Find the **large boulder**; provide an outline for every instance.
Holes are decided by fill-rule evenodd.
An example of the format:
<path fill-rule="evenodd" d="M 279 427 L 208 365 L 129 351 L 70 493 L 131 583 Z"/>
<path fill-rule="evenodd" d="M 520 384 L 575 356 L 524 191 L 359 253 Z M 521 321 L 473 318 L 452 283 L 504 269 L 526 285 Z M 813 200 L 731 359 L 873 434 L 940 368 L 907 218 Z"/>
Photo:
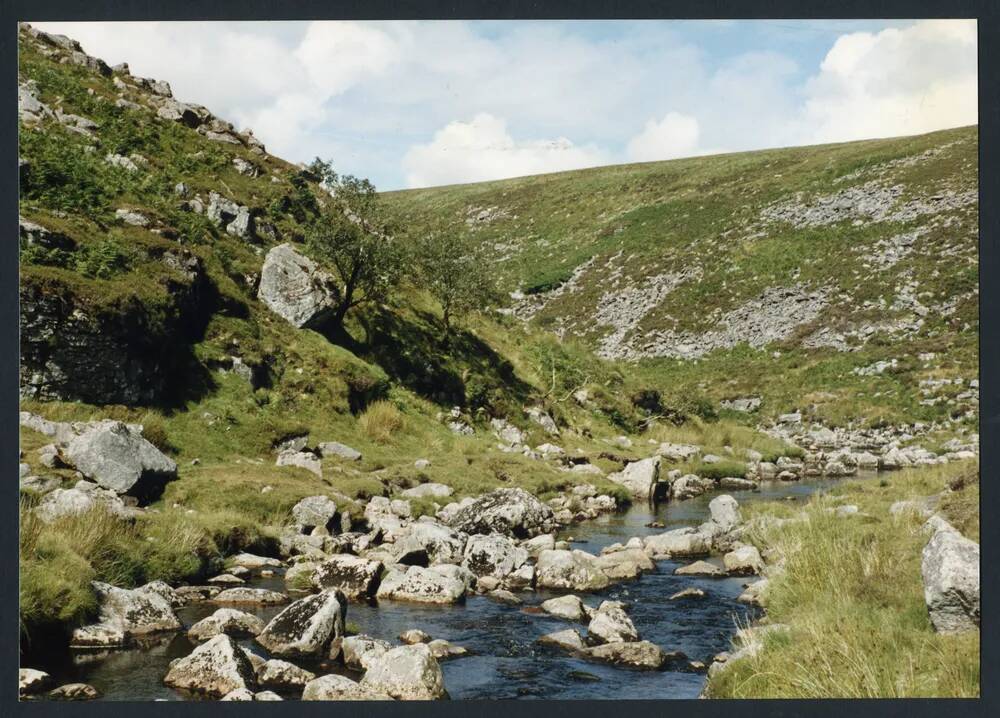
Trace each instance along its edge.
<path fill-rule="evenodd" d="M 112 490 L 119 494 L 128 494 L 147 501 L 157 498 L 162 493 L 165 483 L 177 479 L 177 465 L 143 437 L 135 428 L 118 421 L 102 421 L 94 424 L 87 430 L 72 439 L 62 454 L 79 472 L 102 487 Z"/>
<path fill-rule="evenodd" d="M 610 585 L 610 580 L 601 568 L 595 556 L 580 550 L 544 550 L 539 553 L 536 565 L 536 585 L 541 588 L 587 591 L 597 591 Z"/>
<path fill-rule="evenodd" d="M 194 649 L 190 655 L 172 662 L 164 681 L 166 685 L 192 693 L 199 694 L 214 698 L 221 698 L 233 691 L 243 689 L 252 691 L 256 689 L 256 677 L 249 659 L 233 638 L 227 635 L 219 635 Z"/>
<path fill-rule="evenodd" d="M 382 562 L 345 554 L 332 556 L 316 567 L 312 575 L 313 584 L 322 589 L 339 589 L 349 598 L 356 599 L 366 599 L 374 596 L 378 587 L 383 567 Z"/>
<path fill-rule="evenodd" d="M 980 623 L 980 549 L 978 544 L 964 537 L 946 522 L 940 521 L 937 529 L 923 550 L 921 568 L 925 599 L 932 624 L 937 632 L 945 633 L 978 630 Z"/>
<path fill-rule="evenodd" d="M 487 576 L 493 576 L 497 578 L 503 578 L 523 565 L 528 560 L 528 552 L 523 548 L 517 546 L 507 537 L 497 534 L 490 535 L 472 535 L 466 544 L 463 565 L 478 577 Z"/>
<path fill-rule="evenodd" d="M 655 486 L 659 481 L 660 475 L 661 457 L 657 456 L 630 463 L 620 472 L 609 474 L 607 478 L 614 483 L 624 486 L 634 498 L 649 500 L 654 496 Z"/>
<path fill-rule="evenodd" d="M 360 671 L 366 671 L 372 663 L 393 647 L 389 642 L 366 635 L 347 636 L 339 641 L 339 654 L 345 666 L 350 669 Z"/>
<path fill-rule="evenodd" d="M 347 598 L 339 591 L 334 589 L 324 591 L 295 601 L 273 618 L 255 639 L 272 654 L 280 656 L 322 656 L 331 641 L 344 635 L 344 624 L 347 608 Z"/>
<path fill-rule="evenodd" d="M 322 527 L 333 533 L 340 528 L 337 504 L 326 495 L 317 495 L 304 498 L 297 503 L 292 509 L 293 522 L 301 532 L 306 533 L 317 527 Z"/>
<path fill-rule="evenodd" d="M 195 642 L 204 642 L 220 634 L 224 634 L 236 637 L 257 636 L 265 627 L 263 620 L 256 616 L 245 612 L 230 608 L 219 608 L 211 615 L 193 624 L 187 633 L 188 637 Z"/>
<path fill-rule="evenodd" d="M 426 643 L 395 647 L 371 662 L 361 682 L 362 686 L 374 691 L 383 692 L 399 700 L 433 700 L 447 697 L 440 667 Z"/>
<path fill-rule="evenodd" d="M 331 674 L 318 677 L 307 684 L 303 691 L 302 700 L 307 701 L 335 700 L 340 701 L 363 701 L 392 700 L 392 696 L 387 693 L 359 683 L 343 675 Z"/>
<path fill-rule="evenodd" d="M 492 491 L 480 497 L 460 510 L 449 523 L 454 529 L 470 534 L 489 534 L 496 533 L 519 538 L 525 538 L 541 533 L 545 533 L 554 528 L 554 513 L 550 507 L 523 489 L 517 488 L 501 488 Z"/>
<path fill-rule="evenodd" d="M 467 584 L 456 577 L 447 575 L 432 568 L 425 568 L 418 566 L 393 566 L 383 578 L 375 596 L 380 600 L 397 600 L 424 603 L 454 603 L 463 599 L 467 590 Z"/>
<path fill-rule="evenodd" d="M 332 314 L 335 307 L 335 293 L 332 279 L 328 274 L 321 272 L 313 261 L 298 252 L 289 244 L 285 243 L 272 248 L 267 255 L 262 269 L 257 297 L 274 312 L 296 327 L 314 327 L 320 325 Z"/>
<path fill-rule="evenodd" d="M 619 601 L 603 601 L 598 608 L 592 615 L 588 628 L 588 640 L 593 643 L 609 643 L 639 641 L 639 635 L 633 623 L 624 610 L 624 604 Z"/>

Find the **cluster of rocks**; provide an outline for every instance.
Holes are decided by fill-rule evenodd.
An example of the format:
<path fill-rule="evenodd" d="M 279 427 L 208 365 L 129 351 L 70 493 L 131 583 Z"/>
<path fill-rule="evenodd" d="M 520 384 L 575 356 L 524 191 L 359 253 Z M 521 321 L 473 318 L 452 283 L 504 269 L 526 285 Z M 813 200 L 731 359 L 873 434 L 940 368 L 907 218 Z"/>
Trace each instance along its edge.
<path fill-rule="evenodd" d="M 64 516 L 79 514 L 100 506 L 122 517 L 130 516 L 138 505 L 143 505 L 155 499 L 161 494 L 166 483 L 177 478 L 177 464 L 142 436 L 143 427 L 110 420 L 71 423 L 50 421 L 29 412 L 20 412 L 20 422 L 22 426 L 51 437 L 53 441 L 38 450 L 38 461 L 46 468 L 76 470 L 77 483 L 71 488 L 61 488 L 62 482 L 60 478 L 32 476 L 22 468 L 20 487 L 45 494 L 34 511 L 44 521 L 51 521 Z"/>

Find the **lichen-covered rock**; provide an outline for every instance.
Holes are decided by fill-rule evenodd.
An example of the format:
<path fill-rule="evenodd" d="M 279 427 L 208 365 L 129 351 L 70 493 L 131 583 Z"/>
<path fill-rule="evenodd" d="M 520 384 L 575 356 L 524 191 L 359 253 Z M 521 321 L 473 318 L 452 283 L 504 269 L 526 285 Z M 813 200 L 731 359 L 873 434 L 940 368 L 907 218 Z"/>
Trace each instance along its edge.
<path fill-rule="evenodd" d="M 608 480 L 625 487 L 635 499 L 649 500 L 653 497 L 655 486 L 659 481 L 661 460 L 660 455 L 627 464 L 621 472 L 613 473 L 608 475 Z"/>
<path fill-rule="evenodd" d="M 307 701 L 335 700 L 340 701 L 365 701 L 388 700 L 394 699 L 389 694 L 367 685 L 360 684 L 342 675 L 332 674 L 318 677 L 307 684 L 303 691 L 302 700 Z"/>
<path fill-rule="evenodd" d="M 447 697 L 439 664 L 426 644 L 416 644 L 393 648 L 371 662 L 361 682 L 362 686 L 376 691 L 383 692 L 399 700 L 434 700 Z"/>
<path fill-rule="evenodd" d="M 426 521 L 422 520 L 411 524 L 401 531 L 394 544 L 394 556 L 397 563 L 414 564 L 449 564 L 462 562 L 466 545 L 466 537 L 455 530 L 434 521 Z"/>
<path fill-rule="evenodd" d="M 189 692 L 215 698 L 221 698 L 232 691 L 243 689 L 252 691 L 256 689 L 256 678 L 252 665 L 244 652 L 230 636 L 222 634 L 195 648 L 192 653 L 171 663 L 170 668 L 164 679 L 166 685 Z"/>
<path fill-rule="evenodd" d="M 727 572 L 733 575 L 752 575 L 759 574 L 763 569 L 763 560 L 758 550 L 755 546 L 745 545 L 728 552 L 723 557 L 724 566 Z"/>
<path fill-rule="evenodd" d="M 633 623 L 625 611 L 623 602 L 618 601 L 603 601 L 598 608 L 592 615 L 588 627 L 588 640 L 593 643 L 609 643 L 639 641 L 639 635 Z"/>
<path fill-rule="evenodd" d="M 666 653 L 658 646 L 648 641 L 631 641 L 627 642 L 611 642 L 584 649 L 583 654 L 590 659 L 639 669 L 656 670 L 661 669 L 669 659 Z"/>
<path fill-rule="evenodd" d="M 377 590 L 383 568 L 382 562 L 345 554 L 332 556 L 317 566 L 312 575 L 313 584 L 320 589 L 340 589 L 348 598 L 357 599 L 373 597 Z"/>
<path fill-rule="evenodd" d="M 345 666 L 350 669 L 360 671 L 366 671 L 372 663 L 392 648 L 391 644 L 387 641 L 362 634 L 362 635 L 347 636 L 339 640 L 339 655 Z M 331 647 L 331 655 L 336 651 L 338 647 Z"/>
<path fill-rule="evenodd" d="M 463 599 L 467 589 L 466 584 L 457 578 L 443 574 L 433 569 L 416 566 L 393 566 L 383 578 L 375 596 L 380 600 L 398 600 L 425 603 L 454 603 Z"/>
<path fill-rule="evenodd" d="M 943 633 L 952 633 L 980 629 L 980 549 L 978 544 L 964 537 L 946 522 L 942 522 L 922 551 L 921 575 L 923 579 L 925 600 L 934 630 Z"/>
<path fill-rule="evenodd" d="M 709 504 L 709 508 L 711 517 L 711 522 L 719 526 L 722 531 L 730 531 L 741 523 L 741 517 L 738 502 L 731 496 L 727 495 L 723 495 L 714 498 Z"/>
<path fill-rule="evenodd" d="M 52 681 L 51 677 L 49 674 L 39 670 L 27 668 L 19 668 L 18 677 L 18 693 L 20 697 L 32 695 L 39 693 L 48 688 Z"/>
<path fill-rule="evenodd" d="M 571 621 L 586 622 L 594 610 L 585 605 L 583 601 L 577 596 L 570 594 L 546 600 L 540 604 L 540 608 L 548 614 Z"/>
<path fill-rule="evenodd" d="M 165 483 L 177 479 L 177 467 L 175 462 L 167 457 L 132 427 L 118 421 L 102 421 L 95 424 L 69 442 L 64 451 L 65 458 L 87 478 L 106 488 L 121 494 L 127 493 L 140 499 L 151 500 L 161 495 Z"/>
<path fill-rule="evenodd" d="M 525 538 L 549 531 L 554 528 L 554 515 L 551 508 L 523 489 L 517 488 L 501 488 L 492 491 L 478 498 L 460 510 L 449 523 L 452 528 L 468 534 L 487 534 L 496 533 L 519 538 Z"/>
<path fill-rule="evenodd" d="M 319 270 L 313 261 L 296 251 L 291 245 L 286 243 L 274 247 L 268 252 L 262 269 L 257 297 L 274 312 L 296 327 L 316 327 L 332 315 L 335 305 L 332 277 Z"/>
<path fill-rule="evenodd" d="M 333 532 L 339 528 L 337 504 L 330 498 L 324 495 L 318 495 L 302 498 L 291 510 L 294 523 L 300 531 L 307 532 L 317 527 L 323 527 Z"/>
<path fill-rule="evenodd" d="M 263 663 L 256 671 L 257 680 L 260 687 L 281 689 L 302 688 L 316 678 L 315 674 L 286 661 L 278 659 L 270 659 Z"/>
<path fill-rule="evenodd" d="M 98 600 L 98 624 L 109 629 L 102 635 L 112 645 L 120 645 L 118 636 L 121 632 L 126 638 L 164 631 L 179 630 L 182 625 L 174 612 L 171 599 L 165 596 L 159 585 L 150 584 L 133 590 L 119 588 L 105 583 L 93 581 L 92 585 Z M 101 631 L 82 632 L 73 636 L 72 645 L 82 646 L 86 640 L 96 641 Z"/>
<path fill-rule="evenodd" d="M 543 550 L 539 555 L 536 564 L 536 585 L 540 588 L 563 589 L 585 591 L 597 591 L 610 585 L 610 580 L 601 568 L 595 556 L 579 550 Z"/>
<path fill-rule="evenodd" d="M 691 557 L 708 555 L 711 548 L 711 539 L 693 528 L 682 528 L 655 535 L 648 536 L 643 539 L 644 549 L 648 555 L 655 559 L 666 559 L 674 557 Z"/>
<path fill-rule="evenodd" d="M 524 549 L 517 546 L 507 537 L 497 534 L 490 535 L 474 535 L 470 537 L 465 547 L 464 558 L 462 565 L 478 577 L 489 575 L 502 579 L 523 565 L 528 558 L 528 552 Z"/>
<path fill-rule="evenodd" d="M 273 654 L 281 656 L 322 656 L 332 640 L 343 635 L 348 600 L 340 591 L 332 589 L 300 599 L 292 603 L 271 620 L 255 640 Z"/>
<path fill-rule="evenodd" d="M 255 636 L 263 630 L 265 625 L 262 619 L 251 614 L 231 608 L 220 608 L 211 615 L 193 624 L 187 633 L 188 637 L 196 642 L 206 641 L 221 633 L 236 637 Z"/>
<path fill-rule="evenodd" d="M 222 591 L 215 595 L 211 600 L 216 603 L 225 604 L 279 605 L 288 601 L 288 597 L 281 593 L 267 589 L 247 587 L 234 587 Z"/>

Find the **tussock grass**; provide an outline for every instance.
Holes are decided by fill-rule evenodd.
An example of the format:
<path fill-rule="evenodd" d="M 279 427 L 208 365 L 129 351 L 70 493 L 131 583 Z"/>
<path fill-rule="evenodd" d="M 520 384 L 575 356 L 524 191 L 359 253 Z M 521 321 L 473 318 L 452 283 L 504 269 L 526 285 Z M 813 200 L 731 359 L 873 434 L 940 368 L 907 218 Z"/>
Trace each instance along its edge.
<path fill-rule="evenodd" d="M 388 443 L 395 435 L 403 430 L 406 424 L 405 416 L 395 405 L 388 401 L 381 400 L 373 403 L 359 416 L 358 421 L 361 430 L 371 439 L 379 443 Z"/>
<path fill-rule="evenodd" d="M 894 473 L 884 484 L 851 482 L 822 497 L 814 498 L 801 513 L 784 507 L 776 512 L 798 520 L 780 525 L 759 521 L 750 539 L 763 550 L 769 565 L 784 567 L 772 576 L 766 598 L 768 622 L 789 625 L 787 635 L 768 635 L 759 654 L 741 659 L 711 678 L 707 690 L 712 697 L 743 698 L 783 698 L 966 697 L 979 695 L 979 633 L 951 636 L 935 634 L 927 616 L 920 572 L 921 552 L 928 538 L 922 527 L 923 518 L 910 511 L 891 517 L 887 507 L 897 500 L 921 497 L 941 491 L 953 477 L 970 472 L 970 465 L 954 465 Z M 864 516 L 838 517 L 828 510 L 848 502 L 858 505 Z M 759 504 L 749 514 L 760 518 L 771 511 Z M 973 498 L 979 488 L 972 483 L 961 490 Z"/>

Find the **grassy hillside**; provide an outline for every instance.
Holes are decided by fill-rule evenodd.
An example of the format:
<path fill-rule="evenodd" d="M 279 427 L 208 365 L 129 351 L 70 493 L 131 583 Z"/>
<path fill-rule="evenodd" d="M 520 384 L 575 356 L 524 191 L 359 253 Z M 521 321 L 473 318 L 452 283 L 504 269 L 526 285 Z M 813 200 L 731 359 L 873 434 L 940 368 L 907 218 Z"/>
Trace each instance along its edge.
<path fill-rule="evenodd" d="M 386 196 L 417 232 L 442 231 L 472 234 L 492 250 L 512 299 L 512 309 L 536 326 L 579 340 L 608 357 L 638 361 L 627 370 L 654 384 L 705 394 L 714 401 L 749 395 L 763 396 L 761 411 L 766 417 L 797 409 L 827 423 L 941 421 L 974 407 L 969 401 L 927 403 L 919 388 L 920 379 L 975 378 L 978 372 L 977 129 L 972 127 L 904 138 L 766 151 L 592 169 L 477 184 L 398 192 Z M 867 377 L 853 372 L 895 358 L 896 367 Z"/>

